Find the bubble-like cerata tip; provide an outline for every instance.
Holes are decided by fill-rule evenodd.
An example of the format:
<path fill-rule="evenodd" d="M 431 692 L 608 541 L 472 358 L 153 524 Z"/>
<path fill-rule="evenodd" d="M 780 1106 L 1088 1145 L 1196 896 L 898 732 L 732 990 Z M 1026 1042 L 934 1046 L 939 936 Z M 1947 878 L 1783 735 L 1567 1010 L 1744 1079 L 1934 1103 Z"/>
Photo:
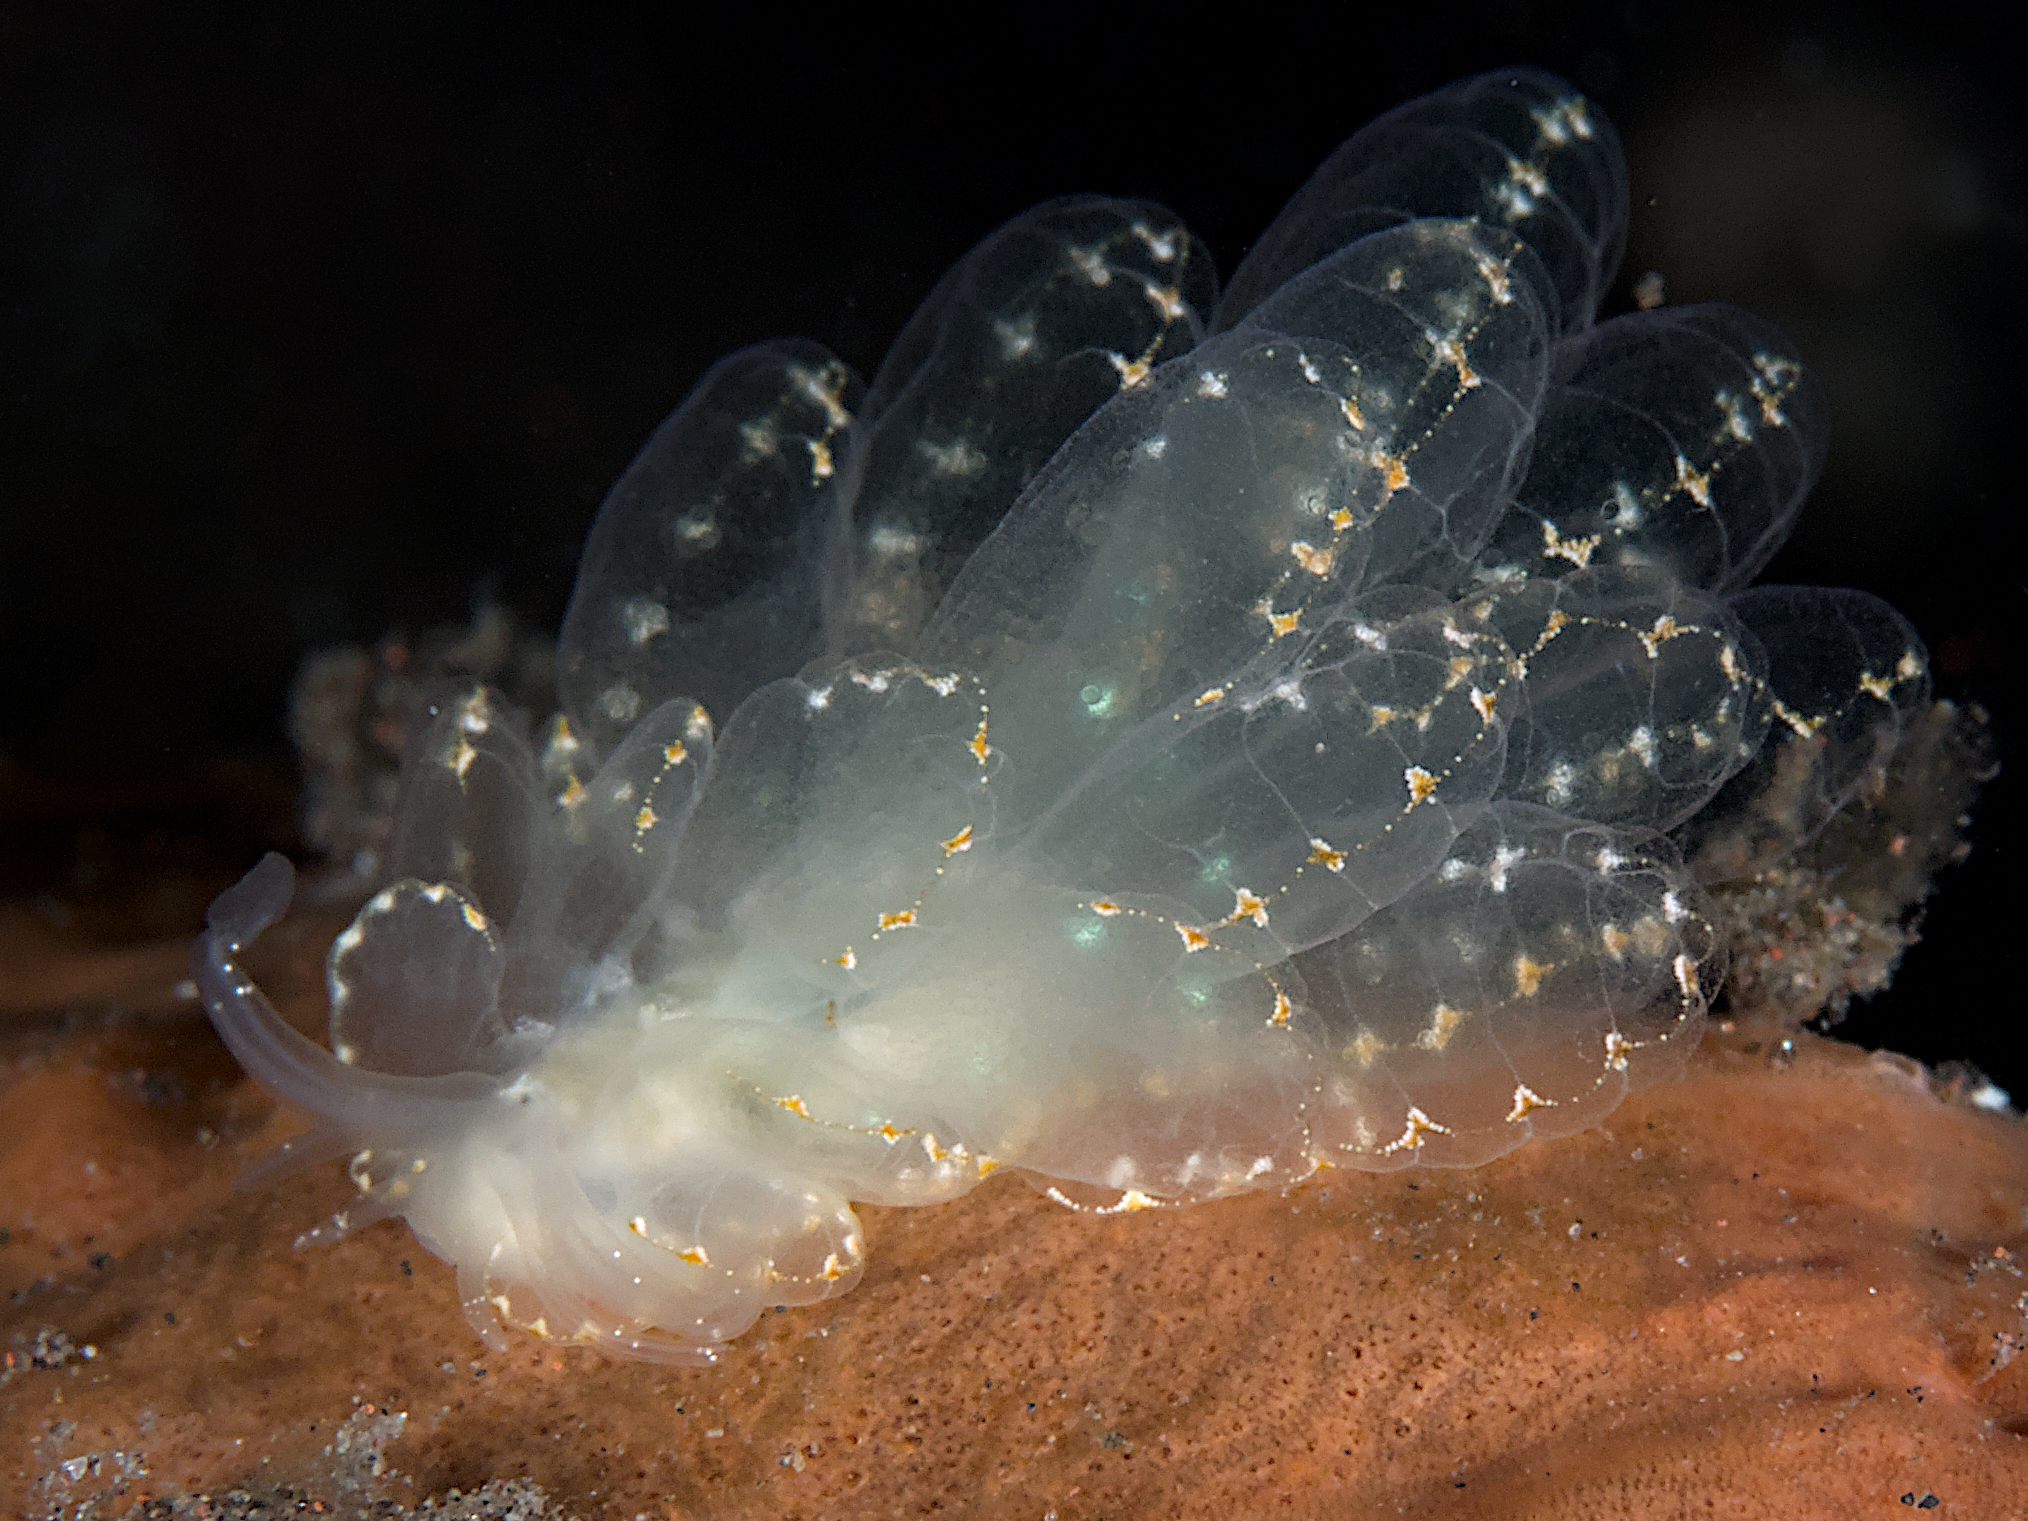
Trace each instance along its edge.
<path fill-rule="evenodd" d="M 1922 646 L 1888 609 L 1851 594 L 1741 591 L 1787 532 L 1824 456 L 1822 395 L 1786 338 L 1748 314 L 1713 306 L 1592 321 L 1624 236 L 1627 179 L 1611 124 L 1563 80 L 1525 69 L 1461 82 L 1356 133 L 1279 217 L 1219 301 L 1211 258 L 1171 212 L 1145 201 L 1052 200 L 999 228 L 940 283 L 867 390 L 816 344 L 773 342 L 723 360 L 669 418 L 609 495 L 587 546 L 559 652 L 561 711 L 539 726 L 482 688 L 444 702 L 409 754 L 386 881 L 331 952 L 331 1053 L 280 1028 L 233 958 L 287 901 L 286 866 L 266 863 L 218 904 L 199 962 L 213 1016 L 250 1069 L 345 1137 L 360 1201 L 330 1231 L 396 1212 L 457 1269 L 467 1317 L 494 1343 L 507 1326 L 638 1356 L 708 1361 L 763 1308 L 846 1291 L 865 1263 L 854 1203 L 931 1204 L 1018 1168 L 1070 1206 L 1116 1213 L 1295 1183 L 1326 1169 L 1470 1164 L 1598 1122 L 1632 1088 L 1680 1071 L 1726 964 L 1705 891 L 1714 802 L 1748 820 L 1768 788 L 1807 779 L 1816 819 L 1848 799 L 1927 687 Z M 1734 830 L 1727 859 L 1764 860 L 1782 841 Z"/>

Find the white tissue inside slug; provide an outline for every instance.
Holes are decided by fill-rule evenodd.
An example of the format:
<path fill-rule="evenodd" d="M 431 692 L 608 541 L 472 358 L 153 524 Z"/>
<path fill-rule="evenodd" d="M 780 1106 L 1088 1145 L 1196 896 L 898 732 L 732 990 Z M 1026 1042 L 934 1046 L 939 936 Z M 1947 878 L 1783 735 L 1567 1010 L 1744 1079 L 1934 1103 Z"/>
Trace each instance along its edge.
<path fill-rule="evenodd" d="M 1790 523 L 1823 451 L 1823 408 L 1781 336 L 1737 313 L 1647 314 L 1589 327 L 1623 230 L 1624 172 L 1609 125 L 1563 82 L 1525 70 L 1454 85 L 1342 150 L 1386 175 L 1321 174 L 1276 225 L 1277 258 L 1307 258 L 1214 322 L 1206 256 L 1170 214 L 1140 202 L 1051 201 L 994 234 L 939 288 L 862 404 L 842 366 L 811 344 L 765 344 L 716 366 L 614 490 L 591 537 L 560 651 L 564 709 L 541 730 L 483 691 L 447 704 L 409 762 L 389 879 L 331 955 L 333 1056 L 280 1035 L 234 957 L 263 921 L 224 900 L 198 961 L 213 1019 L 248 1069 L 352 1146 L 361 1201 L 337 1229 L 398 1213 L 458 1271 L 470 1319 L 667 1359 L 708 1357 L 763 1309 L 849 1289 L 865 1260 L 853 1203 L 931 1204 L 1008 1167 L 1137 1207 L 1291 1185 L 1330 1167 L 1464 1166 L 1598 1122 L 1629 1089 L 1680 1071 L 1724 959 L 1677 839 L 1714 805 L 1750 809 L 1770 732 L 1818 745 L 1826 809 L 1849 794 L 1848 753 L 1926 691 L 1922 648 L 1891 610 L 1855 594 L 1736 592 Z M 1098 372 L 1118 389 L 1093 411 L 994 400 Z"/>

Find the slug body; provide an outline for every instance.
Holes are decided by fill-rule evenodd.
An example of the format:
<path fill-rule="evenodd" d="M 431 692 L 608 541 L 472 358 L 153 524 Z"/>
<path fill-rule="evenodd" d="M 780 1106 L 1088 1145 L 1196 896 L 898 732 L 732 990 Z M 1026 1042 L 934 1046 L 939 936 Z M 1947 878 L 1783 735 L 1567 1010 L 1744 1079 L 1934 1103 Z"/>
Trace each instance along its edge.
<path fill-rule="evenodd" d="M 709 1360 L 765 1307 L 843 1293 L 864 1265 L 854 1202 L 929 1205 L 1019 1168 L 1065 1202 L 1112 1211 L 1288 1186 L 1332 1167 L 1464 1166 L 1599 1122 L 1629 1090 L 1680 1071 L 1724 967 L 1687 848 L 1778 783 L 1834 811 L 1927 690 L 1922 646 L 1894 611 L 1859 593 L 1748 586 L 1799 511 L 1826 447 L 1822 396 L 1781 333 L 1734 308 L 1698 307 L 1592 320 L 1624 237 L 1626 175 L 1610 124 L 1562 80 L 1514 70 L 1459 83 L 1364 128 L 1323 166 L 1242 263 L 1222 304 L 1207 252 L 1160 206 L 1089 198 L 1049 201 L 995 232 L 935 288 L 865 395 L 833 356 L 802 341 L 745 349 L 711 370 L 611 492 L 587 546 L 559 654 L 560 713 L 541 728 L 483 688 L 448 697 L 407 761 L 388 878 L 332 949 L 330 1051 L 284 1026 L 238 966 L 237 953 L 288 906 L 290 868 L 272 856 L 215 904 L 194 962 L 212 1020 L 250 1074 L 320 1120 L 292 1155 L 348 1155 L 361 1199 L 315 1239 L 396 1214 L 457 1271 L 468 1318 L 496 1346 L 506 1325 L 665 1360 Z"/>

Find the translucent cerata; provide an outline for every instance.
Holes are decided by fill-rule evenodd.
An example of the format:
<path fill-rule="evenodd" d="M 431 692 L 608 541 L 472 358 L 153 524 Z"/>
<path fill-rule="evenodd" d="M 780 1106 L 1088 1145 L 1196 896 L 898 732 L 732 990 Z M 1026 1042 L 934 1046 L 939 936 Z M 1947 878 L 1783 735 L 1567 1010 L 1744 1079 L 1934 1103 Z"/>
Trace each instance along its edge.
<path fill-rule="evenodd" d="M 1084 196 L 1047 201 L 996 230 L 938 283 L 867 389 L 817 344 L 774 341 L 709 370 L 610 492 L 588 542 L 560 645 L 557 712 L 530 716 L 483 687 L 446 695 L 407 766 L 385 881 L 330 951 L 329 1049 L 285 1026 L 239 966 L 239 952 L 288 907 L 292 870 L 272 855 L 215 903 L 195 963 L 213 1023 L 253 1077 L 318 1120 L 292 1156 L 349 1159 L 359 1198 L 314 1240 L 397 1215 L 456 1270 L 468 1319 L 496 1347 L 510 1328 L 669 1361 L 710 1360 L 763 1309 L 847 1292 L 865 1262 L 855 1204 L 932 1205 L 1017 1169 L 1072 1207 L 1111 1212 L 1289 1187 L 1330 1168 L 1463 1167 L 1600 1122 L 1629 1090 L 1679 1072 L 1725 968 L 1688 845 L 1778 785 L 1827 818 L 1928 689 L 1923 647 L 1891 607 L 1857 592 L 1751 585 L 1802 507 L 1827 446 L 1822 392 L 1779 330 L 1726 305 L 1594 317 L 1624 240 L 1627 176 L 1612 125 L 1563 80 L 1523 69 L 1464 80 L 1367 125 L 1324 162 L 1219 291 L 1212 255 L 1161 205 Z"/>

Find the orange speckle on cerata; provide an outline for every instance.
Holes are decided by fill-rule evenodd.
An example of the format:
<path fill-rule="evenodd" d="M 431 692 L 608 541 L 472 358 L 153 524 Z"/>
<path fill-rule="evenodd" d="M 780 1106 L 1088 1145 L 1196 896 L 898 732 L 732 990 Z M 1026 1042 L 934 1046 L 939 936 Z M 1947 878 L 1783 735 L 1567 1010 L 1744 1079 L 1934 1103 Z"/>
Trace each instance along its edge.
<path fill-rule="evenodd" d="M 1292 1013 L 1292 1004 L 1285 990 L 1277 987 L 1271 1011 L 1266 1023 L 1278 1027 L 1287 1027 Z"/>
<path fill-rule="evenodd" d="M 1435 794 L 1438 786 L 1438 777 L 1421 766 L 1411 766 L 1405 769 L 1404 776 L 1410 798 L 1410 807 L 1423 802 Z"/>
<path fill-rule="evenodd" d="M 1512 966 L 1515 989 L 1520 996 L 1532 998 L 1538 993 L 1543 979 L 1554 968 L 1552 963 L 1539 962 L 1524 953 L 1515 957 Z"/>
<path fill-rule="evenodd" d="M 1297 540 L 1291 544 L 1291 552 L 1301 569 L 1320 578 L 1329 575 L 1338 554 L 1335 549 L 1318 549 L 1305 541 Z"/>
<path fill-rule="evenodd" d="M 1266 900 L 1246 888 L 1242 887 L 1235 890 L 1235 907 L 1226 923 L 1236 923 L 1242 919 L 1251 918 L 1259 928 L 1266 928 L 1269 921 Z"/>
<path fill-rule="evenodd" d="M 1372 459 L 1375 468 L 1380 471 L 1384 490 L 1383 500 L 1405 488 L 1409 482 L 1409 474 L 1404 460 L 1398 456 L 1376 452 Z"/>

